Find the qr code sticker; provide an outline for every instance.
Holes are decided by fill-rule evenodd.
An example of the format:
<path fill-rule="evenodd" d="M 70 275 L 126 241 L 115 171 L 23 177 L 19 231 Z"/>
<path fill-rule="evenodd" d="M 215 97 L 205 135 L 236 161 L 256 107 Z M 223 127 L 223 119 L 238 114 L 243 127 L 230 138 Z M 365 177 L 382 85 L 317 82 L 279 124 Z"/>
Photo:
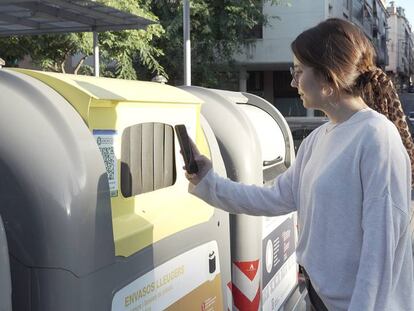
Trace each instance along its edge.
<path fill-rule="evenodd" d="M 114 151 L 114 138 L 116 135 L 116 131 L 110 130 L 94 130 L 93 133 L 102 156 L 106 170 L 107 174 L 110 191 L 112 197 L 118 195 L 117 174 L 116 166 L 117 164 L 117 160 Z"/>
<path fill-rule="evenodd" d="M 101 147 L 98 149 L 100 149 L 104 162 L 108 176 L 108 179 L 111 180 L 115 179 L 115 165 L 114 160 L 115 156 L 113 147 Z"/>

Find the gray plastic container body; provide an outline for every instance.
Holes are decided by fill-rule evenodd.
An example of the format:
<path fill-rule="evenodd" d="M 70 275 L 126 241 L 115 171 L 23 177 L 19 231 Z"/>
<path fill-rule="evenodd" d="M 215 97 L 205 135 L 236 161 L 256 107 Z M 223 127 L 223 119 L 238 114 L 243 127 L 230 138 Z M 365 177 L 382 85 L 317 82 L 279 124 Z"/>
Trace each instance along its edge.
<path fill-rule="evenodd" d="M 42 83 L 28 76 L 5 70 L 0 70 L 0 158 L 0 173 L 2 177 L 2 185 L 0 189 L 0 212 L 3 218 L 8 236 L 10 253 L 25 266 L 67 269 L 77 276 L 81 276 L 112 263 L 114 250 L 111 215 L 108 186 L 105 168 L 102 161 L 97 161 L 101 156 L 90 132 L 80 117 L 64 98 Z"/>
<path fill-rule="evenodd" d="M 190 87 L 180 87 L 195 95 L 204 101 L 201 112 L 210 125 L 217 139 L 224 162 L 228 178 L 242 183 L 261 185 L 263 178 L 261 170 L 261 159 L 260 148 L 256 134 L 250 122 L 235 103 L 216 93 L 212 90 L 199 87 L 192 86 Z M 260 235 L 261 231 L 260 226 L 260 218 L 244 215 L 237 215 L 237 221 L 232 217 L 232 236 L 245 236 L 249 240 L 242 241 L 241 240 L 232 241 L 232 254 L 242 253 L 239 258 L 240 261 L 246 261 L 255 260 L 260 257 L 260 248 L 258 244 L 254 243 L 249 246 L 249 252 L 242 252 L 250 240 L 255 241 Z"/>
<path fill-rule="evenodd" d="M 42 288 L 33 287 L 29 282 L 36 282 L 36 277 L 23 269 L 57 269 L 63 272 L 69 272 L 76 279 L 114 263 L 114 249 L 109 191 L 105 168 L 102 161 L 97 161 L 101 156 L 94 140 L 88 129 L 80 117 L 64 98 L 42 83 L 26 75 L 2 69 L 0 75 L 0 171 L 2 177 L 0 191 L 0 213 L 4 221 L 8 242 L 12 268 L 14 302 L 23 304 L 18 310 L 25 308 L 24 302 L 30 299 L 22 293 L 28 293 L 28 287 L 38 291 L 35 296 L 41 295 Z"/>
<path fill-rule="evenodd" d="M 212 90 L 194 86 L 192 87 L 181 87 L 185 90 L 204 100 L 201 113 L 208 121 L 218 141 L 225 165 L 228 177 L 232 180 L 249 184 L 261 185 L 263 178 L 261 167 L 261 158 L 260 147 L 258 143 L 258 139 L 250 121 L 236 104 L 217 93 Z M 260 261 L 261 251 L 261 218 L 247 215 L 230 215 L 231 247 L 231 255 L 233 264 L 237 262 L 250 263 Z M 251 292 L 255 292 L 259 289 L 259 284 L 242 282 L 245 276 L 235 272 L 233 266 L 232 277 L 233 284 L 245 284 L 246 288 L 238 288 L 242 293 Z"/>
<path fill-rule="evenodd" d="M 285 144 L 285 153 L 283 159 L 283 164 L 284 168 L 278 168 L 277 165 L 267 167 L 263 169 L 263 174 L 264 184 L 267 181 L 274 180 L 281 172 L 285 170 L 292 165 L 294 160 L 295 156 L 294 144 L 291 132 L 287 123 L 285 119 L 281 113 L 272 105 L 268 102 L 262 98 L 253 94 L 242 92 L 241 94 L 248 99 L 247 105 L 251 105 L 259 108 L 269 114 L 278 125 L 279 129 L 282 133 Z"/>
<path fill-rule="evenodd" d="M 0 311 L 12 311 L 11 294 L 11 281 L 9 261 L 9 257 L 7 241 L 3 223 L 1 215 L 0 216 Z"/>
<path fill-rule="evenodd" d="M 268 102 L 261 98 L 252 94 L 211 89 L 193 86 L 183 86 L 181 88 L 197 96 L 205 102 L 202 107 L 202 115 L 206 117 L 217 138 L 226 168 L 228 177 L 232 180 L 248 184 L 254 184 L 258 185 L 271 184 L 277 176 L 288 168 L 294 160 L 293 140 L 288 126 L 282 115 Z M 232 262 L 248 261 L 261 258 L 261 251 L 260 246 L 262 238 L 262 218 L 243 215 L 230 215 L 231 235 Z M 269 114 L 277 124 L 282 133 L 285 146 L 285 153 L 282 161 L 265 167 L 262 160 L 261 147 L 259 143 L 260 139 L 257 135 L 251 120 L 239 104 L 255 106 Z M 306 306 L 305 300 L 306 294 L 297 285 L 282 306 L 283 310 L 303 310 Z M 238 274 L 233 272 L 232 281 L 237 283 Z M 252 288 L 240 289 L 248 292 L 256 289 Z"/>

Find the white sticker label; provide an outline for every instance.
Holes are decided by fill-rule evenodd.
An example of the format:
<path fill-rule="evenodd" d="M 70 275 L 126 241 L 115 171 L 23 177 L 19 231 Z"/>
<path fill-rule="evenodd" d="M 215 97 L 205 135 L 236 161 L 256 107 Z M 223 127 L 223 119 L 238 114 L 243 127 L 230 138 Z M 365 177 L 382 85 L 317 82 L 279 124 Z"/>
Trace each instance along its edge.
<path fill-rule="evenodd" d="M 297 268 L 295 250 L 295 239 L 294 235 L 295 225 L 293 216 L 288 217 L 278 217 L 281 221 L 268 222 L 266 228 L 269 234 L 262 239 L 262 256 L 264 263 L 262 271 L 262 311 L 277 311 L 282 305 L 291 291 L 297 285 Z M 277 225 L 272 232 L 270 230 L 273 225 Z"/>
<path fill-rule="evenodd" d="M 283 265 L 278 271 L 267 285 L 263 288 L 262 295 L 262 311 L 278 311 L 286 299 L 289 295 L 292 289 L 296 286 L 297 282 L 297 272 L 296 255 L 292 255 Z"/>
<path fill-rule="evenodd" d="M 112 311 L 121 311 L 166 310 L 196 310 L 214 311 L 223 310 L 221 293 L 220 268 L 217 244 L 214 240 L 184 253 L 172 259 L 150 271 L 123 288 L 114 295 L 112 302 Z"/>
<path fill-rule="evenodd" d="M 99 148 L 106 168 L 111 197 L 118 196 L 117 171 L 117 160 L 115 156 L 114 149 L 114 139 L 118 133 L 114 130 L 93 130 L 93 134 Z"/>

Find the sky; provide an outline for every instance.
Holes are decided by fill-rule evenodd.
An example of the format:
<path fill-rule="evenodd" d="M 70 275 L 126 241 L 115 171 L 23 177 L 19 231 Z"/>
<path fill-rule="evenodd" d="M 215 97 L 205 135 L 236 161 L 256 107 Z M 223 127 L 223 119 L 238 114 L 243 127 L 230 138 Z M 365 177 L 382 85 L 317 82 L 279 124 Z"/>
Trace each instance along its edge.
<path fill-rule="evenodd" d="M 414 1 L 412 0 L 394 0 L 396 6 L 399 6 L 405 9 L 405 15 L 408 20 L 409 21 L 412 28 L 413 28 L 414 24 Z M 387 7 L 390 3 L 390 1 L 389 0 L 386 1 L 387 5 Z"/>

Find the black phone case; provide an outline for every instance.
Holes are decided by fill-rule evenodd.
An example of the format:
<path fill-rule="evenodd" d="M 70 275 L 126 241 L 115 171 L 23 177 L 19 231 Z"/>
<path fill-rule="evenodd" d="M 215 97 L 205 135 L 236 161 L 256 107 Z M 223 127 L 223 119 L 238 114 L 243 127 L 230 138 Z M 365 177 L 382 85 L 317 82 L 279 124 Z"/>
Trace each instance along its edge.
<path fill-rule="evenodd" d="M 197 164 L 194 159 L 194 156 L 193 151 L 191 147 L 188 134 L 185 125 L 180 124 L 175 126 L 175 129 L 180 146 L 185 165 L 186 171 L 191 174 L 196 173 L 198 172 L 198 168 Z"/>

